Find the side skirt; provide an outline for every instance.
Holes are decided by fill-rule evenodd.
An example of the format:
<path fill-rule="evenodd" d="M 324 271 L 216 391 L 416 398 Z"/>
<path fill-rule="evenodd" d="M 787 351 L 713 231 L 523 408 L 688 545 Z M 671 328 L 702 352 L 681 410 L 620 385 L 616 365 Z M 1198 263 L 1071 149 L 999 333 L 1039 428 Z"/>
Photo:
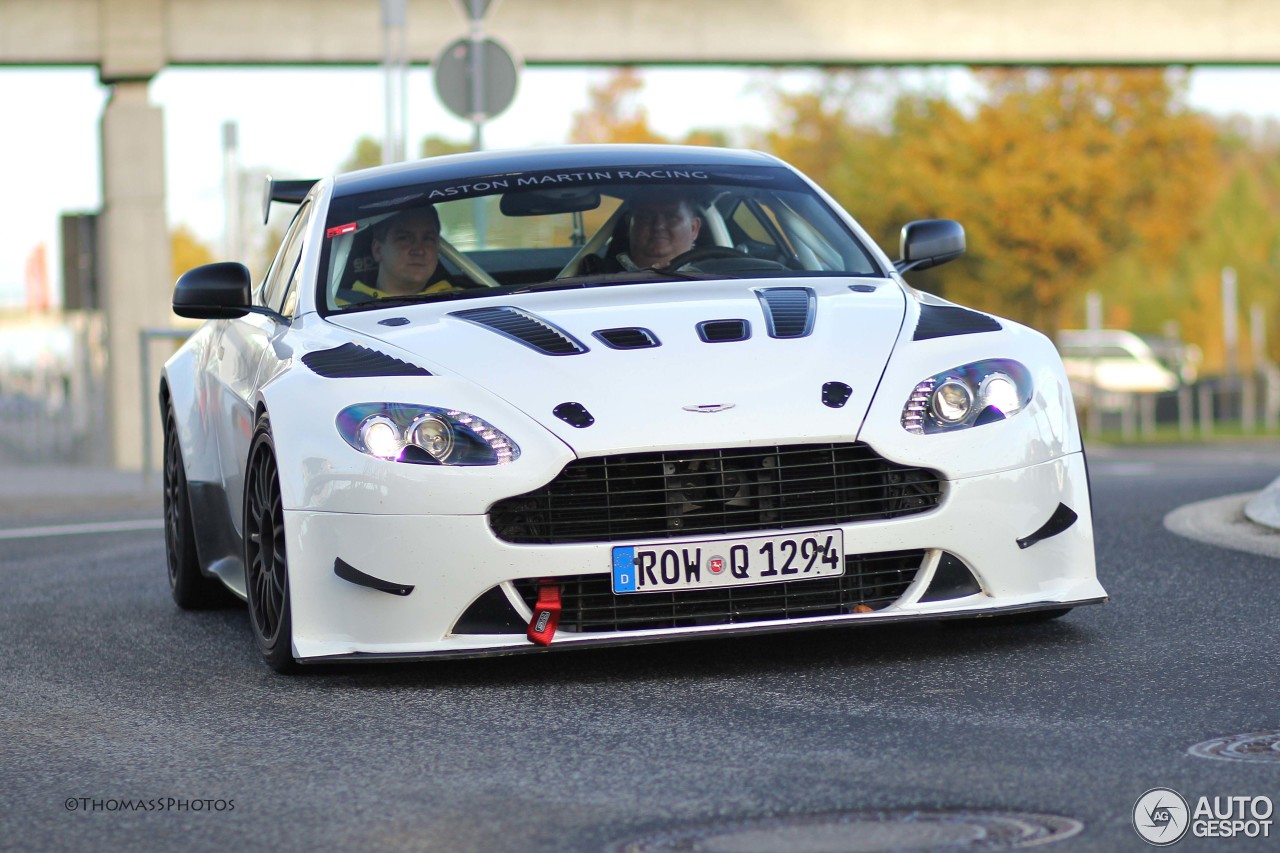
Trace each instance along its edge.
<path fill-rule="evenodd" d="M 219 578 L 233 594 L 242 599 L 246 599 L 246 587 L 243 560 L 243 540 L 231 520 L 224 488 L 218 483 L 188 481 L 188 491 L 196 542 L 196 548 L 202 572 L 207 576 Z"/>

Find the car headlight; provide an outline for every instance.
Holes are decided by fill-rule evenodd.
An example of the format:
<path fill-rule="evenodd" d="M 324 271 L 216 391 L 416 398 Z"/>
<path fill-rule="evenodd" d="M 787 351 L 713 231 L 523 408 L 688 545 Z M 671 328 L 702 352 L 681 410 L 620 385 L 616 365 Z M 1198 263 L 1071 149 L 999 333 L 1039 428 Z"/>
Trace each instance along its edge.
<path fill-rule="evenodd" d="M 1013 360 L 995 359 L 972 363 L 936 374 L 918 383 L 904 406 L 901 418 L 902 426 L 912 434 L 929 434 L 962 429 L 1002 420 L 1019 412 L 1029 403 L 1032 395 L 1031 375 L 1025 366 Z"/>
<path fill-rule="evenodd" d="M 518 459 L 520 451 L 516 443 L 495 427 L 478 417 L 461 411 L 430 406 L 384 402 L 353 405 L 342 409 L 337 418 L 337 429 L 346 442 L 359 451 L 383 459 L 410 463 L 470 466 L 503 464 Z"/>

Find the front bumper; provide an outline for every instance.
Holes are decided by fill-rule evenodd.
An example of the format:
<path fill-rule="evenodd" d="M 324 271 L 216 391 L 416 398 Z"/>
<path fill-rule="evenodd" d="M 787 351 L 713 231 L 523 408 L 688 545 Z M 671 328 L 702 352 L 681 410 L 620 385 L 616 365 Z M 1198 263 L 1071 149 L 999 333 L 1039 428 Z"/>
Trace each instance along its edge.
<path fill-rule="evenodd" d="M 315 661 L 385 656 L 391 659 L 473 656 L 541 651 L 521 633 L 482 634 L 454 632 L 459 619 L 485 592 L 517 579 L 608 573 L 614 544 L 514 545 L 496 539 L 485 515 L 375 515 L 295 510 L 286 512 L 295 657 Z M 1083 454 L 1075 453 L 1044 463 L 1004 472 L 944 482 L 944 501 L 930 512 L 897 519 L 843 524 L 846 553 L 869 554 L 925 548 L 925 556 L 913 582 L 895 602 L 873 612 L 720 625 L 583 633 L 560 630 L 549 648 L 566 648 L 876 622 L 982 615 L 1075 606 L 1107 599 L 1096 577 L 1092 522 Z M 922 601 L 943 551 L 965 563 L 982 591 L 946 600 Z M 414 590 L 408 595 L 390 594 L 337 577 L 333 567 L 338 559 L 366 574 Z M 1043 527 L 1061 503 L 1079 516 L 1069 528 L 1025 548 L 1017 543 Z"/>

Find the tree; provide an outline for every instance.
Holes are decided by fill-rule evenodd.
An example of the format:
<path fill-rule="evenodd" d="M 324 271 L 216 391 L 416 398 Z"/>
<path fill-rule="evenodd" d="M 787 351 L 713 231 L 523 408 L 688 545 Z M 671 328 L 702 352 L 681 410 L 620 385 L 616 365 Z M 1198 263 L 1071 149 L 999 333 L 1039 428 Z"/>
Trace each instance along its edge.
<path fill-rule="evenodd" d="M 197 266 L 214 262 L 214 251 L 199 240 L 189 226 L 181 224 L 171 231 L 171 267 L 172 275 L 175 280 L 185 272 Z"/>
<path fill-rule="evenodd" d="M 452 154 L 469 152 L 471 148 L 470 143 L 450 140 L 437 135 L 430 135 L 423 138 L 420 144 L 420 156 L 424 158 Z"/>
<path fill-rule="evenodd" d="M 575 113 L 570 133 L 570 141 L 576 143 L 661 143 L 669 141 L 655 132 L 649 126 L 647 109 L 639 102 L 644 83 L 634 68 L 624 67 L 615 70 L 606 81 L 589 89 L 589 105 L 586 110 Z"/>
<path fill-rule="evenodd" d="M 383 160 L 381 142 L 371 137 L 363 136 L 357 140 L 350 156 L 339 165 L 339 172 L 345 172 L 374 167 L 382 164 Z"/>
<path fill-rule="evenodd" d="M 1017 69 L 976 71 L 983 92 L 975 109 L 966 111 L 937 94 L 897 93 L 885 122 L 863 119 L 853 108 L 859 75 L 830 75 L 820 92 L 781 97 L 784 129 L 767 137 L 774 151 L 812 173 L 886 243 L 897 226 L 913 218 L 953 218 L 965 225 L 970 253 L 940 271 L 950 297 L 1055 332 L 1072 313 L 1086 283 L 1116 257 L 1133 249 L 1152 263 L 1169 260 L 1194 235 L 1216 185 L 1218 172 L 1214 128 L 1205 118 L 1185 108 L 1185 76 L 1157 69 Z"/>

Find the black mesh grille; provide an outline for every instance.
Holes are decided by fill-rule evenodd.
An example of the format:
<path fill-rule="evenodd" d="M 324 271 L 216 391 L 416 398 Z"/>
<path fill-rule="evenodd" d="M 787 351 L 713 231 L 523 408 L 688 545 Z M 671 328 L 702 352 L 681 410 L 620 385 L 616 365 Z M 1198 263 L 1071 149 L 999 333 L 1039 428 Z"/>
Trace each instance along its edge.
<path fill-rule="evenodd" d="M 452 316 L 487 327 L 534 349 L 549 355 L 570 355 L 588 352 L 588 348 L 571 335 L 548 321 L 520 309 L 507 306 L 452 311 Z"/>
<path fill-rule="evenodd" d="M 698 334 L 703 341 L 708 343 L 741 341 L 750 338 L 750 324 L 744 319 L 727 319 L 721 320 L 703 321 L 697 325 Z"/>
<path fill-rule="evenodd" d="M 311 352 L 302 356 L 302 362 L 317 374 L 329 378 L 348 378 L 390 376 L 431 376 L 427 370 L 380 352 L 351 343 L 347 343 L 335 348 Z"/>
<path fill-rule="evenodd" d="M 813 291 L 807 288 L 769 288 L 758 292 L 758 296 L 764 309 L 769 336 L 775 338 L 791 338 L 807 336 L 812 330 L 816 301 Z"/>
<path fill-rule="evenodd" d="M 490 525 L 497 536 L 507 542 L 530 544 L 596 542 L 779 529 L 896 517 L 925 511 L 938 505 L 942 488 L 935 472 L 889 462 L 864 443 L 855 443 L 626 454 L 571 461 L 553 482 L 539 490 L 500 501 L 490 509 Z"/>
<path fill-rule="evenodd" d="M 649 329 L 635 327 L 637 328 L 618 328 L 595 331 L 593 335 L 612 349 L 628 349 L 649 348 L 659 346 L 660 342 Z"/>
<path fill-rule="evenodd" d="M 846 555 L 844 576 L 771 584 L 655 593 L 613 594 L 610 574 L 581 575 L 557 578 L 561 591 L 561 612 L 559 630 L 585 633 L 661 629 L 730 624 L 840 615 L 881 609 L 901 597 L 911 583 L 924 557 L 922 549 L 869 555 Z M 537 599 L 539 579 L 516 580 L 515 587 L 531 608 Z"/>

